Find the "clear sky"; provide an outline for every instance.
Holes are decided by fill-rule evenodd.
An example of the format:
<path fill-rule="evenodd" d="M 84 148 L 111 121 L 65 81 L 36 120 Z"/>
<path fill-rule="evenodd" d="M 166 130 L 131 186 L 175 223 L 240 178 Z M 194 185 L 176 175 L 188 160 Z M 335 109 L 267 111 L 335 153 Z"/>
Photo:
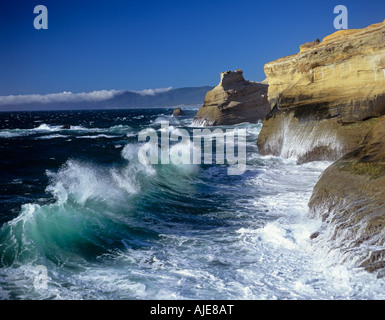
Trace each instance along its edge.
<path fill-rule="evenodd" d="M 250 1 L 242 0 L 145 1 L 115 0 L 104 1 L 60 0 L 2 0 L 0 4 L 0 95 L 23 94 L 43 94 L 67 91 L 78 92 L 87 92 L 95 90 L 139 90 L 155 88 L 215 85 L 219 82 L 219 73 L 228 70 L 243 69 L 246 80 L 260 81 L 265 78 L 263 67 L 265 63 L 287 55 L 297 53 L 301 44 L 333 33 L 334 7 L 340 3 L 348 7 L 348 28 L 361 28 L 385 20 L 385 0 L 347 0 L 341 1 L 319 0 L 315 1 L 283 0 Z M 48 30 L 36 30 L 33 26 L 33 21 L 36 16 L 33 12 L 34 7 L 41 4 L 48 8 Z"/>

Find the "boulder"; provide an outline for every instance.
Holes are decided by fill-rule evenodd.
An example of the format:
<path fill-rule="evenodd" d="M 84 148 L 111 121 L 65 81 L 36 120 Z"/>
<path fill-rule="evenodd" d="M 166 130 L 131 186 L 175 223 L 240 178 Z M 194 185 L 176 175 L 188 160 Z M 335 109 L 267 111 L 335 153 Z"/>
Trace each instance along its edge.
<path fill-rule="evenodd" d="M 249 81 L 244 79 L 242 70 L 237 69 L 236 71 L 227 71 L 220 74 L 221 78 L 220 83 L 212 90 L 207 93 L 203 105 L 198 111 L 193 124 L 200 125 L 232 125 L 247 122 L 255 123 L 259 120 L 263 120 L 270 110 L 270 107 L 267 98 L 267 94 L 268 84 Z"/>

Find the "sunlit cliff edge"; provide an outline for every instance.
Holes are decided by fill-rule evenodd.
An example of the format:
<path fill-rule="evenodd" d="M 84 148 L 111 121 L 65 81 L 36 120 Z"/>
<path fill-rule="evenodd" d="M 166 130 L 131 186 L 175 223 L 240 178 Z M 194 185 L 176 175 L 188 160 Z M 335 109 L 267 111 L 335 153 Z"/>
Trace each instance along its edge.
<path fill-rule="evenodd" d="M 303 45 L 299 53 L 267 63 L 264 67 L 269 85 L 268 98 L 272 110 L 265 121 L 258 141 L 259 153 L 264 154 L 271 154 L 288 158 L 292 156 L 298 157 L 300 162 L 316 160 L 336 160 L 345 154 L 355 149 L 369 131 L 373 124 L 372 119 L 385 114 L 385 22 L 357 30 L 342 30 L 324 38 L 321 42 L 317 41 Z"/>
<path fill-rule="evenodd" d="M 258 140 L 258 147 L 261 154 L 270 154 L 286 158 L 296 157 L 299 163 L 321 160 L 338 160 L 323 173 L 315 187 L 309 204 L 311 216 L 322 220 L 322 226 L 312 241 L 315 246 L 325 246 L 344 262 L 356 267 L 362 267 L 371 272 L 376 272 L 379 277 L 385 276 L 385 94 L 385 21 L 362 29 L 342 30 L 326 37 L 321 41 L 317 40 L 300 46 L 300 52 L 268 63 L 264 67 L 269 85 L 268 96 L 271 110 L 263 122 L 263 127 Z"/>

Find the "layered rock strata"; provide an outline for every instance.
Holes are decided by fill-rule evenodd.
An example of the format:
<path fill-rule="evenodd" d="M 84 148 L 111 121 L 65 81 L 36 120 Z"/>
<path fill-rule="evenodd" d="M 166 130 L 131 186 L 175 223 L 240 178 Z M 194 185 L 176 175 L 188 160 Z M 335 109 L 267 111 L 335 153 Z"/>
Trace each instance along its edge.
<path fill-rule="evenodd" d="M 345 154 L 355 149 L 372 127 L 374 117 L 378 117 L 385 114 L 385 21 L 362 29 L 338 31 L 319 42 L 318 40 L 302 45 L 298 54 L 285 57 L 266 64 L 264 68 L 269 85 L 268 92 L 268 99 L 271 106 L 271 111 L 265 120 L 258 141 L 259 152 L 264 155 L 269 154 L 286 157 L 297 157 L 300 163 L 315 160 L 336 160 Z"/>
<path fill-rule="evenodd" d="M 311 235 L 311 240 L 316 247 L 325 246 L 342 260 L 363 268 L 380 276 L 385 276 L 385 21 L 363 29 L 339 31 L 325 38 L 321 42 L 317 40 L 302 45 L 298 54 L 282 58 L 265 65 L 265 71 L 269 85 L 268 98 L 272 109 L 265 119 L 258 140 L 258 146 L 260 154 L 270 154 L 286 157 L 296 157 L 300 163 L 316 160 L 338 160 L 323 172 L 315 187 L 309 204 L 311 216 L 322 220 L 322 227 Z"/>
<path fill-rule="evenodd" d="M 268 85 L 263 83 L 248 81 L 244 79 L 242 70 L 228 71 L 221 73 L 221 79 L 219 84 L 212 90 L 207 93 L 203 105 L 198 111 L 194 121 L 194 125 L 232 125 L 244 122 L 249 122 L 254 123 L 259 120 L 263 120 L 270 110 L 270 107 L 267 98 L 267 93 Z"/>

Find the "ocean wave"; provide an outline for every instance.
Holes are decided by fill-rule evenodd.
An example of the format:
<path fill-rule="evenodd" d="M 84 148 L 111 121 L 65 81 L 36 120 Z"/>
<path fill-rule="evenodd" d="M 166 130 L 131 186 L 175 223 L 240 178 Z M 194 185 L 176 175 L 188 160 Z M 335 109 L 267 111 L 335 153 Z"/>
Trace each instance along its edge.
<path fill-rule="evenodd" d="M 119 137 L 123 137 L 121 136 L 113 135 L 99 134 L 98 135 L 90 136 L 91 135 L 78 136 L 75 138 L 82 139 L 94 139 L 103 138 L 110 139 Z"/>
<path fill-rule="evenodd" d="M 195 119 L 191 122 L 190 126 L 193 127 L 209 127 L 213 125 L 213 121 L 208 120 L 208 119 L 201 118 L 199 119 Z"/>
<path fill-rule="evenodd" d="M 57 263 L 64 263 L 68 257 L 81 261 L 86 259 L 92 251 L 95 258 L 99 254 L 108 252 L 108 248 L 122 245 L 121 239 L 132 237 L 134 243 L 139 242 L 134 235 L 130 236 L 130 232 L 141 232 L 145 235 L 152 232 L 142 228 L 140 223 L 131 217 L 136 211 L 137 201 L 142 202 L 153 185 L 167 185 L 173 194 L 180 193 L 180 189 L 187 191 L 189 187 L 189 181 L 184 179 L 194 173 L 190 168 L 171 164 L 167 166 L 146 165 L 139 162 L 140 144 L 128 144 L 122 149 L 121 156 L 128 162 L 125 166 L 111 168 L 74 160 L 68 160 L 57 172 L 47 171 L 49 182 L 46 191 L 52 195 L 54 202 L 44 205 L 33 203 L 23 204 L 19 216 L 4 225 L 0 231 L 0 263 L 3 267 L 32 262 L 39 259 L 41 252 L 48 259 Z"/>
<path fill-rule="evenodd" d="M 70 160 L 57 172 L 46 172 L 50 180 L 47 190 L 55 200 L 53 204 L 41 205 L 31 203 L 23 205 L 19 216 L 5 224 L 0 231 L 0 262 L 2 267 L 34 262 L 42 258 L 41 254 L 52 262 L 61 264 L 70 259 L 81 263 L 91 255 L 95 257 L 105 251 L 114 242 L 120 243 L 121 239 L 128 235 L 130 228 L 135 230 L 135 226 L 129 226 L 129 215 L 133 209 L 131 201 L 132 197 L 141 191 L 140 177 L 136 173 L 132 166 L 121 168 L 106 169 L 90 164 Z"/>
<path fill-rule="evenodd" d="M 0 137 L 5 139 L 10 138 L 20 137 L 34 135 L 40 135 L 50 133 L 59 133 L 59 131 L 61 135 L 65 132 L 64 136 L 75 135 L 80 135 L 86 133 L 96 133 L 105 134 L 107 138 L 107 134 L 120 135 L 128 135 L 132 134 L 132 127 L 125 125 L 117 125 L 107 128 L 101 128 L 93 127 L 89 128 L 81 126 L 72 125 L 68 128 L 63 127 L 63 125 L 51 125 L 43 123 L 37 127 L 29 129 L 4 129 L 0 130 Z M 40 139 L 59 138 L 57 134 L 44 137 L 40 137 Z M 93 138 L 90 135 L 89 138 Z"/>
<path fill-rule="evenodd" d="M 46 135 L 37 137 L 34 139 L 39 140 L 45 140 L 61 138 L 67 138 L 71 137 L 69 135 L 55 134 L 49 134 L 51 135 Z"/>
<path fill-rule="evenodd" d="M 57 170 L 47 171 L 48 183 L 45 191 L 52 196 L 49 202 L 24 203 L 18 216 L 4 224 L 0 230 L 0 298 L 7 299 L 259 299 L 331 299 L 384 298 L 384 283 L 370 275 L 342 267 L 322 248 L 316 248 L 308 236 L 317 230 L 321 222 L 307 217 L 307 204 L 313 186 L 328 163 L 321 162 L 298 165 L 295 159 L 258 156 L 255 142 L 262 125 L 245 123 L 237 126 L 222 126 L 222 130 L 237 128 L 246 130 L 249 170 L 242 176 L 227 176 L 226 165 L 198 165 L 147 163 L 141 163 L 138 158 L 145 144 L 123 138 L 116 147 L 123 148 L 114 163 L 99 163 L 93 157 L 86 160 L 69 159 Z M 94 139 L 105 136 L 136 136 L 138 130 L 122 125 L 105 128 L 80 128 L 76 131 L 62 129 L 44 123 L 35 128 L 24 131 L 42 137 L 53 138 L 64 135 Z M 190 138 L 170 143 L 168 156 L 191 152 L 195 149 Z M 48 287 L 44 291 L 33 288 L 36 266 L 45 266 L 48 271 Z M 143 122 L 142 128 L 155 131 L 159 136 L 162 132 L 159 125 L 167 116 L 156 113 L 153 118 L 159 118 L 156 123 Z M 170 125 L 169 132 L 186 138 L 186 128 L 191 132 L 192 128 L 181 123 Z M 158 155 L 162 150 L 160 145 L 152 145 Z M 24 180 L 13 180 L 14 185 L 22 184 Z M 1 130 L 0 133 L 20 133 Z"/>
<path fill-rule="evenodd" d="M 161 115 L 163 116 L 158 116 L 156 119 L 151 121 L 152 124 L 161 124 L 163 122 L 167 122 L 168 124 L 175 125 L 179 125 L 180 123 L 180 121 L 176 118 L 171 115 L 167 116 L 165 115 Z"/>

